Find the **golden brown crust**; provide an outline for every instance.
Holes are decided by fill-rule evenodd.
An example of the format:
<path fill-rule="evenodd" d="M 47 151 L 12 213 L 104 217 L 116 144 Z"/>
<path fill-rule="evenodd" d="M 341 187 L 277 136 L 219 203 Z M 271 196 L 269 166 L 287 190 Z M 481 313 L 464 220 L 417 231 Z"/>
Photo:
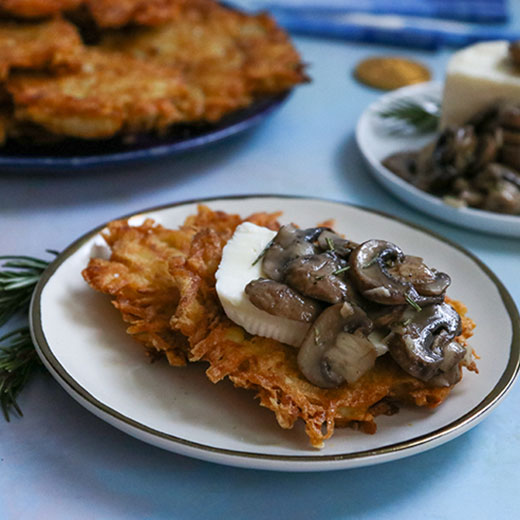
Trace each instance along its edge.
<path fill-rule="evenodd" d="M 0 0 L 0 13 L 8 14 L 16 17 L 27 18 L 37 18 L 50 16 L 77 8 L 84 0 Z"/>
<path fill-rule="evenodd" d="M 64 12 L 70 12 L 82 7 L 89 12 L 98 26 L 104 28 L 115 28 L 130 24 L 152 26 L 173 20 L 178 16 L 181 7 L 187 0 L 0 0 L 0 14 L 29 19 L 49 17 Z"/>
<path fill-rule="evenodd" d="M 15 118 L 19 121 L 28 121 L 38 124 L 54 134 L 90 139 L 96 139 L 110 137 L 120 132 L 131 133 L 165 130 L 169 125 L 185 119 L 186 114 L 194 115 L 200 113 L 202 109 L 197 100 L 191 98 L 180 74 L 171 68 L 144 62 L 116 52 L 100 51 L 96 49 L 84 49 L 81 55 L 82 67 L 78 70 L 56 75 L 44 75 L 28 72 L 13 74 L 7 79 L 6 87 L 13 99 L 15 107 Z"/>
<path fill-rule="evenodd" d="M 83 28 L 83 34 L 88 34 L 88 23 L 83 27 L 84 15 L 90 12 L 96 23 L 103 28 L 131 24 L 133 28 L 99 33 L 104 35 L 99 44 L 84 46 L 74 25 L 58 17 L 59 10 L 78 7 L 79 2 L 13 0 L 0 3 L 0 12 L 26 17 L 52 15 L 57 17 L 43 22 L 0 20 L 0 81 L 6 81 L 5 89 L 11 97 L 12 109 L 0 135 L 18 139 L 37 137 L 38 142 L 51 143 L 60 138 L 104 139 L 119 135 L 153 132 L 161 133 L 175 123 L 216 122 L 229 113 L 250 105 L 260 96 L 281 92 L 307 80 L 299 56 L 286 34 L 266 15 L 250 16 L 222 6 L 212 0 L 84 0 L 74 13 Z M 161 24 L 156 28 L 135 26 Z"/>
<path fill-rule="evenodd" d="M 203 120 L 216 121 L 227 113 L 250 104 L 256 96 L 281 92 L 307 80 L 300 57 L 284 31 L 267 15 L 250 16 L 221 6 L 211 0 L 192 0 L 184 5 L 176 21 L 155 28 L 138 30 L 130 33 L 117 33 L 106 36 L 102 42 L 102 46 L 120 51 L 145 60 L 177 67 L 181 70 L 191 91 L 202 99 L 205 105 Z"/>
<path fill-rule="evenodd" d="M 387 355 L 377 359 L 376 366 L 353 384 L 324 390 L 309 383 L 298 370 L 295 349 L 274 340 L 250 335 L 227 319 L 216 296 L 214 274 L 220 261 L 222 248 L 242 220 L 239 216 L 215 212 L 201 205 L 197 215 L 192 216 L 176 231 L 167 230 L 148 221 L 141 226 L 131 227 L 125 222 L 111 223 L 104 235 L 112 250 L 112 257 L 109 261 L 93 259 L 83 273 L 84 278 L 95 289 L 111 295 L 115 306 L 121 310 L 124 320 L 132 324 L 127 331 L 148 348 L 175 353 L 172 364 L 180 364 L 178 360 L 203 361 L 209 363 L 207 377 L 215 383 L 227 377 L 238 387 L 254 390 L 262 405 L 272 410 L 281 428 L 291 428 L 299 417 L 305 422 L 306 431 L 313 446 L 321 447 L 337 426 L 351 426 L 373 434 L 377 428 L 374 419 L 380 413 L 393 413 L 396 409 L 391 403 L 396 400 L 430 408 L 439 405 L 449 394 L 451 387 L 433 388 L 406 373 Z M 277 214 L 256 214 L 248 219 L 277 230 Z M 463 317 L 464 330 L 460 340 L 464 341 L 471 335 L 472 321 Z M 464 315 L 466 311 L 456 302 L 452 302 Z M 162 341 L 153 341 L 152 333 L 158 335 Z"/>
<path fill-rule="evenodd" d="M 189 0 L 85 0 L 86 5 L 97 25 L 103 28 L 115 28 L 130 24 L 150 26 L 158 25 L 170 21 L 175 20 L 179 13 L 182 5 Z"/>
<path fill-rule="evenodd" d="M 79 54 L 82 49 L 82 43 L 75 26 L 59 18 L 39 23 L 23 23 L 11 21 L 0 21 L 0 80 L 5 80 L 12 68 L 30 70 L 77 68 L 79 64 Z"/>

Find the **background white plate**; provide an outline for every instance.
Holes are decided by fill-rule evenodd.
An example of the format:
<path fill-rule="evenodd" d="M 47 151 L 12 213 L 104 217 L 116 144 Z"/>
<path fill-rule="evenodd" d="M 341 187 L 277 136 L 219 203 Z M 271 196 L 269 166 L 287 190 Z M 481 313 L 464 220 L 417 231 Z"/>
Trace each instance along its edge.
<path fill-rule="evenodd" d="M 407 456 L 438 445 L 462 433 L 476 424 L 496 405 L 510 387 L 518 371 L 519 355 L 518 312 L 508 293 L 489 269 L 462 248 L 415 226 L 369 210 L 324 200 L 267 196 L 217 199 L 205 201 L 212 208 L 246 215 L 258 211 L 283 211 L 282 223 L 295 222 L 304 227 L 332 218 L 336 219 L 336 229 L 357 242 L 372 238 L 385 238 L 398 244 L 408 253 L 425 257 L 428 264 L 449 273 L 453 280 L 449 295 L 467 303 L 470 315 L 478 324 L 472 344 L 481 357 L 478 363 L 480 374 L 466 373 L 446 402 L 434 411 L 405 407 L 395 416 L 378 418 L 378 432 L 373 436 L 347 429 L 338 429 L 322 451 L 311 449 L 301 424 L 292 430 L 282 430 L 277 424 L 273 413 L 258 406 L 250 392 L 233 388 L 229 381 L 214 385 L 205 378 L 203 364 L 171 369 L 166 363 L 148 364 L 140 346 L 125 334 L 125 325 L 107 297 L 90 289 L 81 277 L 81 270 L 86 266 L 103 226 L 78 239 L 61 254 L 45 273 L 36 288 L 31 307 L 31 328 L 41 359 L 61 385 L 86 408 L 116 427 L 144 441 L 178 453 L 224 464 L 255 468 L 294 471 L 329 470 L 372 464 Z M 175 227 L 196 210 L 197 202 L 190 202 L 145 211 L 140 214 L 155 218 L 165 226 Z"/>
<path fill-rule="evenodd" d="M 520 237 L 520 216 L 507 215 L 471 208 L 458 208 L 445 204 L 440 198 L 422 191 L 400 178 L 382 165 L 381 161 L 391 154 L 402 151 L 417 150 L 434 139 L 435 133 L 402 136 L 390 134 L 384 125 L 378 113 L 389 104 L 397 99 L 410 98 L 422 99 L 427 98 L 441 99 L 442 86 L 437 83 L 423 83 L 400 89 L 384 95 L 377 101 L 368 107 L 359 119 L 356 130 L 356 138 L 359 148 L 375 178 L 386 188 L 403 201 L 412 206 L 441 220 L 478 231 L 501 235 Z"/>

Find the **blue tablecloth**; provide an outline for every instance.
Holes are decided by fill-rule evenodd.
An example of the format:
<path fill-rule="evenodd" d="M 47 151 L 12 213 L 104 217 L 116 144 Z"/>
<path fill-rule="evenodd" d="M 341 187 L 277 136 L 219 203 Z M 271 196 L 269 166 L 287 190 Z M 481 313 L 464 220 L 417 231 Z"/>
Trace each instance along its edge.
<path fill-rule="evenodd" d="M 508 6 L 506 0 L 358 0 L 325 0 L 321 2 L 316 0 L 230 0 L 233 5 L 250 10 L 269 9 L 281 24 L 293 33 L 334 37 L 346 40 L 390 44 L 397 46 L 433 49 L 443 46 L 461 47 L 478 41 L 502 38 L 512 40 L 520 38 L 520 31 L 515 28 L 509 30 L 504 24 L 508 19 Z"/>
<path fill-rule="evenodd" d="M 305 10 L 317 12 L 321 11 L 334 12 L 366 12 L 380 14 L 393 14 L 431 17 L 480 22 L 506 21 L 508 15 L 507 0 L 236 0 L 246 7 L 250 6 L 255 8 L 280 9 L 296 12 Z"/>

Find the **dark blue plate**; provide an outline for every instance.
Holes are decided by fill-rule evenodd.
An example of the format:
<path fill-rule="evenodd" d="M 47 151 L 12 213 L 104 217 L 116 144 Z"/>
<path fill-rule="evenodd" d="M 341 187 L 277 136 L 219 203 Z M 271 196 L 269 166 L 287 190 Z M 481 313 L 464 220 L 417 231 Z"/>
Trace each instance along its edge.
<path fill-rule="evenodd" d="M 68 139 L 55 144 L 36 145 L 31 143 L 8 142 L 0 151 L 0 171 L 41 172 L 61 172 L 102 166 L 119 165 L 132 162 L 152 160 L 194 149 L 219 141 L 236 134 L 245 131 L 258 124 L 282 104 L 291 92 L 285 92 L 279 95 L 262 98 L 256 101 L 251 105 L 227 115 L 216 124 L 185 124 L 173 126 L 166 135 L 137 135 L 130 141 L 119 138 L 89 141 L 76 139 Z"/>

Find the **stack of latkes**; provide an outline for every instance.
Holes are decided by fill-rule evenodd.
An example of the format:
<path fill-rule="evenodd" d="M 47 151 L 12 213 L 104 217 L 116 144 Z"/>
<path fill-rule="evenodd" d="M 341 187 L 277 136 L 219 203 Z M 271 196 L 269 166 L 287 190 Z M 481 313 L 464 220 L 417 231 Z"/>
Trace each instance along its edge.
<path fill-rule="evenodd" d="M 257 99 L 283 92 L 307 80 L 300 57 L 284 31 L 266 14 L 247 15 L 223 6 L 212 0 L 0 0 L 0 143 L 12 139 L 40 143 L 53 142 L 62 138 L 101 139 L 150 132 L 162 133 L 177 123 L 217 122 L 226 114 L 248 106 Z"/>

